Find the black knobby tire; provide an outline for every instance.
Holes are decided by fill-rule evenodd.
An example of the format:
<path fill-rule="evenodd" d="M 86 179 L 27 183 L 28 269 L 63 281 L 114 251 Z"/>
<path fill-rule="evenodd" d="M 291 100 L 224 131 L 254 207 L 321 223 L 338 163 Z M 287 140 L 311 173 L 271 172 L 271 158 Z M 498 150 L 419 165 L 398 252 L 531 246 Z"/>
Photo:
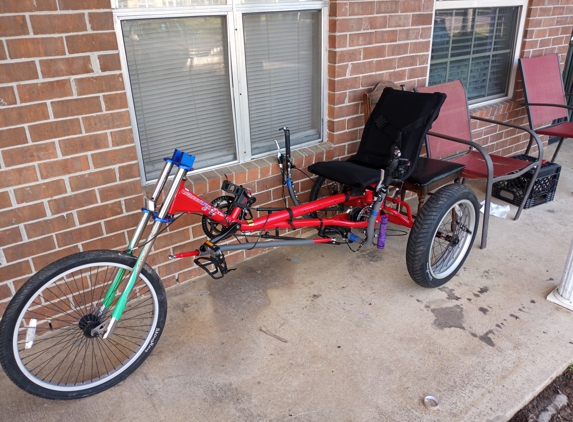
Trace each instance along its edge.
<path fill-rule="evenodd" d="M 318 176 L 315 180 L 310 192 L 309 201 L 325 198 L 335 194 L 342 193 L 348 190 L 347 187 L 335 181 L 328 179 L 323 176 Z M 329 218 L 343 211 L 343 204 L 331 207 L 328 209 L 310 213 L 311 218 Z"/>
<path fill-rule="evenodd" d="M 471 249 L 477 233 L 479 217 L 479 205 L 474 193 L 467 186 L 460 184 L 452 184 L 443 187 L 433 194 L 423 206 L 418 215 L 411 230 L 408 241 L 406 258 L 408 271 L 413 280 L 421 286 L 429 288 L 441 286 L 451 279 L 463 264 Z"/>
<path fill-rule="evenodd" d="M 93 328 L 109 322 L 111 311 L 129 278 L 136 259 L 127 254 L 106 250 L 78 253 L 61 259 L 49 265 L 30 278 L 19 290 L 9 304 L 0 323 L 0 362 L 7 375 L 17 386 L 34 395 L 49 399 L 72 399 L 86 397 L 104 391 L 126 378 L 148 357 L 159 339 L 166 319 L 167 304 L 164 286 L 156 273 L 146 264 L 135 283 L 124 311 L 113 332 L 107 339 L 93 333 Z M 123 271 L 122 282 L 109 310 L 102 316 L 100 306 L 109 286 L 119 271 Z"/>

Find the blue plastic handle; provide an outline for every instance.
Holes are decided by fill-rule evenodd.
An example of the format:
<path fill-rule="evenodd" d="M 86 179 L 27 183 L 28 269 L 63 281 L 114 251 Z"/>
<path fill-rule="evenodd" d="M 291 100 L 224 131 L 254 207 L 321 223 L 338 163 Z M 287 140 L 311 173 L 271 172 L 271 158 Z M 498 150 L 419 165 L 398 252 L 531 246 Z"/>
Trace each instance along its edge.
<path fill-rule="evenodd" d="M 164 160 L 173 164 L 188 171 L 191 171 L 195 160 L 195 156 L 186 153 L 180 150 L 175 149 L 173 155 L 170 159 L 166 157 Z"/>

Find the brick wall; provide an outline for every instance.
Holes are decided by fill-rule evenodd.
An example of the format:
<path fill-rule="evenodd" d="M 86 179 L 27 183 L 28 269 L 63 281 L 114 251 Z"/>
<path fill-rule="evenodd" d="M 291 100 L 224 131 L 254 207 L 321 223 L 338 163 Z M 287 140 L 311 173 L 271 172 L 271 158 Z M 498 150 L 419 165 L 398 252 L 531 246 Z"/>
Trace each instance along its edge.
<path fill-rule="evenodd" d="M 136 158 L 109 0 L 10 0 L 0 2 L 0 161 L 0 314 L 6 305 L 6 299 L 13 294 L 30 275 L 55 259 L 82 250 L 125 245 L 125 236 L 119 230 L 110 230 L 99 220 L 112 214 L 128 211 L 133 201 L 130 197 L 140 192 Z"/>
<path fill-rule="evenodd" d="M 140 215 L 142 191 L 109 0 L 2 0 L 0 7 L 0 316 L 10 298 L 26 279 L 49 262 L 74 252 L 100 248 L 124 249 Z M 314 161 L 349 155 L 355 151 L 363 124 L 362 98 L 381 80 L 391 80 L 409 89 L 426 83 L 428 67 L 434 0 L 403 0 L 399 1 L 334 1 L 330 4 L 328 64 L 328 143 L 294 151 L 297 166 L 305 167 Z M 222 194 L 219 188 L 224 177 L 250 188 L 256 193 L 258 204 L 279 205 L 283 195 L 274 158 L 264 158 L 240 165 L 192 175 L 189 184 L 198 193 L 210 199 Z M 573 7 L 568 0 L 533 0 L 528 15 L 522 55 L 539 55 L 556 51 L 564 59 L 573 21 Z M 194 248 L 204 240 L 199 219 L 188 216 L 179 220 L 157 241 L 150 260 L 168 287 L 202 273 L 187 260 L 167 262 L 166 255 Z M 477 139 L 490 151 L 509 155 L 524 149 L 524 138 L 511 131 L 501 132 L 487 125 L 476 128 Z M 523 95 L 518 83 L 515 100 L 475 109 L 473 113 L 525 125 L 525 110 L 518 105 Z M 236 253 L 229 258 L 230 264 L 264 250 Z M 308 191 L 311 182 L 297 173 L 298 191 Z"/>

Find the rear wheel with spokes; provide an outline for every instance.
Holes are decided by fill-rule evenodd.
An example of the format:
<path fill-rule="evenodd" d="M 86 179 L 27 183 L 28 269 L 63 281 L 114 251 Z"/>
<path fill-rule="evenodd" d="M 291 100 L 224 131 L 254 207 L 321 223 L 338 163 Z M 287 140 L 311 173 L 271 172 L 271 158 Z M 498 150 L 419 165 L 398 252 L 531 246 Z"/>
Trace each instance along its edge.
<path fill-rule="evenodd" d="M 340 183 L 327 178 L 323 176 L 318 176 L 315 180 L 310 192 L 309 201 L 312 201 L 324 198 L 347 191 L 348 187 Z M 318 211 L 310 214 L 312 218 L 328 218 L 341 213 L 345 209 L 341 203 L 340 205 L 334 206 L 327 209 Z"/>
<path fill-rule="evenodd" d="M 430 197 L 420 211 L 411 230 L 408 241 L 406 261 L 409 274 L 415 282 L 424 287 L 438 287 L 444 284 L 452 278 L 463 264 L 469 253 L 475 238 L 478 226 L 479 205 L 474 193 L 467 186 L 459 184 L 451 184 L 443 187 Z"/>
<path fill-rule="evenodd" d="M 134 371 L 149 355 L 157 342 L 164 326 L 167 306 L 165 290 L 158 275 L 146 264 L 132 289 L 125 309 L 112 334 L 105 339 L 97 328 L 103 324 L 107 326 L 113 308 L 129 278 L 136 260 L 133 256 L 111 251 L 90 251 L 72 255 L 54 262 L 36 274 L 22 286 L 8 306 L 0 324 L 0 362 L 8 377 L 18 386 L 31 394 L 50 399 L 71 399 L 89 396 L 105 390 L 118 383 Z M 109 286 L 117 279 L 121 278 L 120 286 L 107 310 L 101 307 Z"/>

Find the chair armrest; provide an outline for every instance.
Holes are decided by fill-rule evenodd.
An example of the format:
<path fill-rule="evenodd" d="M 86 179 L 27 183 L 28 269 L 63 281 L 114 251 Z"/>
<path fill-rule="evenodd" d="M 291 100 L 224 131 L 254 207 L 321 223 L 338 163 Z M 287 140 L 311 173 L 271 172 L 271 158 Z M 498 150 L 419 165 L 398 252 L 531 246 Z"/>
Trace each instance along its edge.
<path fill-rule="evenodd" d="M 475 142 L 462 139 L 430 131 L 428 130 L 427 135 L 441 138 L 471 146 L 480 152 L 480 153 L 484 158 L 488 172 L 493 178 L 493 163 L 489 154 L 484 147 Z"/>
<path fill-rule="evenodd" d="M 471 119 L 482 121 L 499 125 L 513 128 L 527 132 L 536 142 L 538 147 L 538 161 L 541 162 L 543 158 L 543 146 L 541 141 L 536 133 L 531 129 L 516 125 L 508 123 L 475 116 L 470 116 Z"/>
<path fill-rule="evenodd" d="M 565 108 L 571 110 L 573 110 L 573 106 L 569 106 L 560 104 L 542 103 L 520 103 L 520 105 L 528 107 L 531 106 L 539 106 L 550 107 Z M 567 94 L 569 95 L 573 95 L 573 94 Z"/>

